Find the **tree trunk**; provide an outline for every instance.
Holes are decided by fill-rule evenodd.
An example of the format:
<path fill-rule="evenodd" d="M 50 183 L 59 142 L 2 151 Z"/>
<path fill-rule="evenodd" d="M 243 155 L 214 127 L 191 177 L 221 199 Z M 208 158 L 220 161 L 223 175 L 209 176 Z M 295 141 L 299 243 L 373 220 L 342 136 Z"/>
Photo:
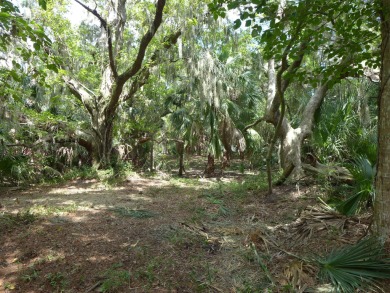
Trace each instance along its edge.
<path fill-rule="evenodd" d="M 150 140 L 151 145 L 150 154 L 150 170 L 151 172 L 154 171 L 154 145 L 153 136 L 151 142 Z"/>
<path fill-rule="evenodd" d="M 113 138 L 113 119 L 110 119 L 110 121 L 103 121 L 102 125 L 98 126 L 99 131 L 95 135 L 93 143 L 93 151 L 92 155 L 93 161 L 93 165 L 98 168 L 106 168 L 110 166 L 112 162 L 111 161 L 112 148 Z"/>
<path fill-rule="evenodd" d="M 280 142 L 279 149 L 279 161 L 280 165 L 283 170 L 283 174 L 281 180 L 277 183 L 282 183 L 293 172 L 300 175 L 301 169 L 301 147 L 303 142 L 311 133 L 314 123 L 314 115 L 316 111 L 320 106 L 328 90 L 328 86 L 329 80 L 325 80 L 323 84 L 318 87 L 306 105 L 300 123 L 297 128 L 293 128 L 286 117 L 282 119 L 279 131 L 277 134 Z M 269 63 L 268 73 L 269 79 L 267 104 L 267 108 L 264 117 L 265 121 L 272 124 L 276 127 L 278 124 L 280 116 L 280 109 L 281 97 L 286 90 L 290 82 L 288 79 L 282 79 L 277 86 L 277 76 L 281 75 L 286 71 L 292 73 L 299 67 L 301 60 L 298 60 L 289 67 L 285 69 L 281 67 L 276 75 L 274 62 L 272 59 Z M 303 45 L 302 49 L 306 48 Z"/>
<path fill-rule="evenodd" d="M 227 149 L 223 154 L 222 161 L 222 165 L 221 169 L 224 170 L 226 167 L 230 167 L 231 155 L 231 151 L 230 153 Z"/>
<path fill-rule="evenodd" d="M 185 172 L 184 165 L 184 141 L 176 141 L 176 145 L 177 151 L 179 155 L 179 176 L 182 177 Z"/>
<path fill-rule="evenodd" d="M 202 154 L 202 148 L 199 142 L 198 145 L 196 147 L 196 152 L 198 156 L 201 156 Z"/>
<path fill-rule="evenodd" d="M 208 155 L 208 159 L 206 167 L 204 173 L 207 176 L 205 177 L 212 176 L 214 174 L 215 170 L 215 161 L 214 156 L 209 153 Z"/>
<path fill-rule="evenodd" d="M 311 135 L 314 122 L 314 115 L 317 109 L 319 109 L 329 89 L 329 85 L 336 79 L 342 79 L 348 76 L 348 72 L 341 75 L 331 76 L 324 80 L 317 88 L 314 93 L 310 98 L 306 105 L 300 122 L 297 128 L 293 128 L 285 116 L 282 120 L 278 135 L 280 141 L 279 156 L 281 168 L 283 169 L 283 174 L 278 183 L 282 183 L 287 177 L 294 173 L 299 175 L 301 172 L 301 146 L 305 139 Z M 275 72 L 275 66 L 272 59 L 269 63 L 269 79 L 267 103 L 266 113 L 259 121 L 265 120 L 267 122 L 272 124 L 276 127 L 279 121 L 281 100 L 282 96 L 290 84 L 290 79 L 282 77 L 281 81 L 277 83 L 277 76 L 281 76 L 285 75 L 290 76 L 299 68 L 305 51 L 306 46 L 303 42 L 299 48 L 303 51 L 298 54 L 298 58 L 286 68 L 280 67 L 277 74 Z M 338 74 L 342 73 L 344 68 L 348 66 L 351 61 L 351 56 L 345 56 L 339 64 Z"/>
<path fill-rule="evenodd" d="M 325 97 L 328 90 L 328 81 L 325 81 L 324 84 L 319 86 L 308 102 L 302 115 L 301 122 L 297 128 L 292 128 L 288 123 L 286 135 L 282 137 L 282 141 L 280 149 L 280 159 L 283 170 L 282 181 L 290 175 L 293 171 L 300 175 L 302 169 L 301 164 L 301 148 L 305 139 L 311 135 L 314 124 L 314 117 L 316 110 L 320 108 L 322 102 Z"/>
<path fill-rule="evenodd" d="M 381 28 L 382 34 L 382 42 L 381 53 L 382 57 L 381 74 L 381 91 L 379 99 L 378 142 L 378 158 L 376 180 L 375 184 L 376 190 L 374 205 L 374 216 L 375 232 L 382 242 L 387 241 L 390 234 L 390 81 L 390 8 L 390 0 L 381 0 L 382 8 L 381 14 L 382 22 Z"/>

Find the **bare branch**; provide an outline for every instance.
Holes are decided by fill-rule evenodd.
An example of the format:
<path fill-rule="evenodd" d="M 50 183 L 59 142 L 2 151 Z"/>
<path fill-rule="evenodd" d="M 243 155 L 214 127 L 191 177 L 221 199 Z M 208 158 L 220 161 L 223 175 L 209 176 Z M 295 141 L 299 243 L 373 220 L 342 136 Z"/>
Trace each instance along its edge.
<path fill-rule="evenodd" d="M 88 11 L 98 18 L 102 26 L 105 30 L 107 34 L 107 42 L 109 58 L 110 67 L 112 71 L 113 75 L 115 79 L 119 76 L 118 75 L 113 54 L 113 50 L 112 41 L 111 31 L 108 25 L 106 20 L 96 11 L 96 8 L 92 9 L 78 0 L 73 0 L 75 1 Z"/>

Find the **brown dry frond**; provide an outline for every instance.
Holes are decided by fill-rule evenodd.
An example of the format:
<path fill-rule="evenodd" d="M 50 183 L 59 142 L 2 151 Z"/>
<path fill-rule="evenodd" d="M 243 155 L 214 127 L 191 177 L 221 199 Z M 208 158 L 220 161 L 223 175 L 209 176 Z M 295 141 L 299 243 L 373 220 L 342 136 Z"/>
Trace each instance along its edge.
<path fill-rule="evenodd" d="M 347 221 L 347 217 L 339 214 L 335 211 L 323 206 L 317 207 L 310 206 L 303 210 L 299 218 L 291 224 L 289 226 L 292 235 L 291 237 L 295 240 L 295 243 L 303 242 L 304 243 L 315 233 L 325 230 L 336 230 L 342 232 L 344 228 Z"/>
<path fill-rule="evenodd" d="M 283 277 L 281 280 L 281 285 L 290 285 L 294 291 L 299 293 L 304 292 L 308 288 L 312 286 L 315 282 L 314 278 L 315 274 L 315 269 L 313 266 L 306 264 L 302 261 L 298 260 L 293 260 L 287 264 L 284 268 L 283 273 Z"/>

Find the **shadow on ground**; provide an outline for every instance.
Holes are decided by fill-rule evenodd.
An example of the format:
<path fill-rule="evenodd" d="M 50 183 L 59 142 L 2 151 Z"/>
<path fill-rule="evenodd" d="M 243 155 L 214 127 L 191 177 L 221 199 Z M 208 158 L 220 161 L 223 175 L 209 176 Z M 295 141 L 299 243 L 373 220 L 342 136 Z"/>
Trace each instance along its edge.
<path fill-rule="evenodd" d="M 236 292 L 262 292 L 277 285 L 281 288 L 290 282 L 282 273 L 293 260 L 282 251 L 273 247 L 269 239 L 284 244 L 292 242 L 284 226 L 295 221 L 302 209 L 315 203 L 317 191 L 309 186 L 284 186 L 276 189 L 276 200 L 271 202 L 266 199 L 265 193 L 244 182 L 255 178 L 241 176 L 239 182 L 224 178 L 203 179 L 186 179 L 171 178 L 167 180 L 134 176 L 118 186 L 108 186 L 96 181 L 73 181 L 57 186 L 41 187 L 25 190 L 2 189 L 0 197 L 1 206 L 0 231 L 0 291 L 9 292 Z M 313 238 L 311 244 L 296 246 L 293 250 L 304 253 L 324 245 Z M 327 232 L 325 239 L 331 244 L 333 235 Z"/>

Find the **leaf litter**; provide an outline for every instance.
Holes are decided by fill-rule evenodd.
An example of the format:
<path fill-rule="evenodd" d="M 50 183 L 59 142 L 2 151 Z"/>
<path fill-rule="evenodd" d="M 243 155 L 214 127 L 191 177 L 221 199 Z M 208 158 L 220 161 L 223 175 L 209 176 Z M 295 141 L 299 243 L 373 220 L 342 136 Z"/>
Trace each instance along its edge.
<path fill-rule="evenodd" d="M 14 292 L 247 292 L 262 292 L 269 289 L 277 292 L 290 288 L 295 292 L 305 292 L 318 286 L 317 270 L 304 260 L 313 255 L 324 254 L 336 247 L 355 242 L 365 234 L 369 223 L 368 216 L 346 218 L 318 203 L 319 192 L 313 184 L 298 189 L 288 185 L 276 188 L 276 201 L 268 202 L 263 194 L 249 189 L 238 195 L 230 191 L 228 185 L 217 200 L 205 195 L 216 189 L 221 183 L 216 180 L 193 179 L 188 185 L 184 182 L 174 183 L 169 179 L 134 177 L 115 187 L 103 187 L 97 182 L 74 181 L 60 186 L 37 187 L 33 189 L 1 193 L 2 212 L 17 214 L 38 204 L 42 207 L 53 208 L 56 212 L 71 204 L 76 208 L 64 208 L 60 215 L 33 214 L 41 220 L 12 227 L 3 232 L 0 241 L 0 288 Z M 229 212 L 217 213 L 221 206 Z"/>

